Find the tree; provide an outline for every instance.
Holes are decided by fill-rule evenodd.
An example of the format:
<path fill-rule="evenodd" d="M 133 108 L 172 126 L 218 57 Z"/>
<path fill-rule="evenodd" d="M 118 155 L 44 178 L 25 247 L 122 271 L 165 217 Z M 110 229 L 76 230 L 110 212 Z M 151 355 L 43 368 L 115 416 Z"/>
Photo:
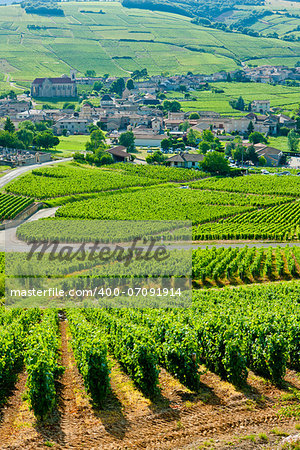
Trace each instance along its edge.
<path fill-rule="evenodd" d="M 187 135 L 187 145 L 195 147 L 197 144 L 197 132 L 196 132 L 192 129 L 190 129 Z"/>
<path fill-rule="evenodd" d="M 298 134 L 294 131 L 296 130 L 291 130 L 288 134 L 287 139 L 288 137 L 288 147 L 290 152 L 298 152 L 299 142 L 300 138 Z"/>
<path fill-rule="evenodd" d="M 153 164 L 155 163 L 160 164 L 164 164 L 166 158 L 161 151 L 155 151 L 153 154 L 146 157 L 146 162 L 149 164 Z"/>
<path fill-rule="evenodd" d="M 172 146 L 172 142 L 171 139 L 168 139 L 166 138 L 162 140 L 160 145 L 161 145 L 162 150 L 166 151 L 167 150 Z"/>
<path fill-rule="evenodd" d="M 235 143 L 231 142 L 229 142 L 226 146 L 225 151 L 225 155 L 229 157 L 232 156 L 232 152 L 235 148 Z"/>
<path fill-rule="evenodd" d="M 126 147 L 127 151 L 131 152 L 134 151 L 135 147 L 135 137 L 132 131 L 129 131 L 122 133 L 119 138 L 119 144 L 125 147 Z"/>
<path fill-rule="evenodd" d="M 202 141 L 201 143 L 200 141 L 198 148 L 199 148 L 199 152 L 203 154 L 206 154 L 211 148 L 211 147 L 210 143 L 206 142 L 207 141 Z"/>
<path fill-rule="evenodd" d="M 7 117 L 5 122 L 4 129 L 6 131 L 10 133 L 14 133 L 15 129 L 15 126 L 10 118 L 11 117 Z"/>
<path fill-rule="evenodd" d="M 87 77 L 96 77 L 96 73 L 95 70 L 86 70 L 85 75 Z"/>
<path fill-rule="evenodd" d="M 148 78 L 148 73 L 146 68 L 145 68 L 141 70 L 140 73 L 140 77 L 144 79 Z"/>
<path fill-rule="evenodd" d="M 28 120 L 21 122 L 19 125 L 19 129 L 24 129 L 33 131 L 35 130 L 35 126 L 34 125 L 30 120 Z"/>
<path fill-rule="evenodd" d="M 90 151 L 95 152 L 100 146 L 103 150 L 105 147 L 105 135 L 102 130 L 100 130 L 97 128 L 92 131 L 90 135 L 90 141 L 85 144 L 85 147 L 87 151 Z"/>
<path fill-rule="evenodd" d="M 237 99 L 239 100 L 230 100 L 229 103 L 231 107 L 238 110 L 243 111 L 245 110 L 245 104 L 243 99 L 241 96 Z"/>
<path fill-rule="evenodd" d="M 0 147 L 12 148 L 17 149 L 24 149 L 25 147 L 23 143 L 17 139 L 15 135 L 11 133 L 7 132 L 9 131 L 0 130 Z"/>
<path fill-rule="evenodd" d="M 256 132 L 252 132 L 249 136 L 249 142 L 254 143 L 252 144 L 262 143 L 267 144 L 268 140 L 267 139 L 262 133 Z"/>
<path fill-rule="evenodd" d="M 235 161 L 240 162 L 244 160 L 245 160 L 246 149 L 243 145 L 239 144 L 233 149 L 232 150 L 232 156 Z"/>
<path fill-rule="evenodd" d="M 45 149 L 46 150 L 53 147 L 58 145 L 60 141 L 58 137 L 54 136 L 53 132 L 51 130 L 48 130 L 40 132 L 35 136 L 34 141 L 37 146 Z"/>
<path fill-rule="evenodd" d="M 198 113 L 194 112 L 190 114 L 189 119 L 193 120 L 200 119 L 200 117 Z"/>
<path fill-rule="evenodd" d="M 187 132 L 187 131 L 190 126 L 189 122 L 187 121 L 184 122 L 179 125 L 179 131 Z"/>
<path fill-rule="evenodd" d="M 166 111 L 175 112 L 179 112 L 181 109 L 181 105 L 178 101 L 174 100 L 175 101 L 165 100 L 163 103 L 163 109 Z"/>
<path fill-rule="evenodd" d="M 16 100 L 17 98 L 17 97 L 16 93 L 12 90 L 10 90 L 8 94 L 8 98 L 12 100 Z"/>
<path fill-rule="evenodd" d="M 126 88 L 129 90 L 133 90 L 135 88 L 133 80 L 131 78 L 129 79 L 128 80 L 126 84 Z"/>
<path fill-rule="evenodd" d="M 33 143 L 34 135 L 33 131 L 25 128 L 20 128 L 15 134 L 16 138 L 22 142 L 24 143 L 25 148 L 29 148 L 32 144 Z"/>
<path fill-rule="evenodd" d="M 230 168 L 228 162 L 222 154 L 218 152 L 214 151 L 213 152 L 209 152 L 204 158 L 201 164 L 202 169 L 206 172 L 222 175 L 224 175 L 229 174 L 230 170 Z"/>
<path fill-rule="evenodd" d="M 250 161 L 254 163 L 252 164 L 257 164 L 259 161 L 259 159 L 255 149 L 253 145 L 252 145 L 247 148 L 245 158 L 246 161 Z"/>
<path fill-rule="evenodd" d="M 237 101 L 236 108 L 237 109 L 241 111 L 244 111 L 245 107 L 245 104 L 243 98 L 240 96 Z"/>
<path fill-rule="evenodd" d="M 39 122 L 35 124 L 35 130 L 40 132 L 48 130 L 46 123 L 40 122 Z"/>
<path fill-rule="evenodd" d="M 250 136 L 251 132 L 252 134 L 254 130 L 254 126 L 252 121 L 250 121 L 248 127 L 247 126 L 247 131 Z"/>
<path fill-rule="evenodd" d="M 63 108 L 61 109 L 66 109 L 75 110 L 75 104 L 67 102 L 66 101 L 63 105 Z"/>
<path fill-rule="evenodd" d="M 203 141 L 209 142 L 213 142 L 214 140 L 214 136 L 211 130 L 205 130 L 203 131 L 201 136 Z"/>
<path fill-rule="evenodd" d="M 267 165 L 267 161 L 265 157 L 264 156 L 260 156 L 258 162 L 259 166 L 264 167 Z"/>
<path fill-rule="evenodd" d="M 100 81 L 95 81 L 93 85 L 93 90 L 97 92 L 100 92 L 103 87 L 103 83 Z"/>
<path fill-rule="evenodd" d="M 123 78 L 118 78 L 117 80 L 113 82 L 110 88 L 110 91 L 115 93 L 121 97 L 125 88 L 125 83 Z"/>

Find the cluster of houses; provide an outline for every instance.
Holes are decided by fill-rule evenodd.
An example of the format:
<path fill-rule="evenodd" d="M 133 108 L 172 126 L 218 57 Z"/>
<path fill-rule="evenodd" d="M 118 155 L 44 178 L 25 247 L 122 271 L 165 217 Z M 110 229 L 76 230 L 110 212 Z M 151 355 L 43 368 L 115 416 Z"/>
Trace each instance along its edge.
<path fill-rule="evenodd" d="M 191 113 L 196 111 L 182 112 L 169 112 L 167 118 L 158 106 L 161 102 L 158 93 L 162 91 L 175 90 L 184 85 L 188 90 L 199 88 L 199 84 L 214 81 L 225 80 L 229 75 L 225 72 L 219 72 L 210 76 L 194 75 L 190 73 L 186 75 L 166 77 L 161 75 L 151 77 L 147 80 L 134 82 L 134 88 L 130 90 L 126 88 L 123 92 L 122 98 L 117 98 L 109 94 L 104 94 L 100 100 L 100 106 L 94 106 L 89 100 L 82 104 L 78 112 L 71 109 L 47 109 L 37 110 L 32 107 L 31 98 L 25 95 L 19 95 L 17 99 L 0 99 L 0 117 L 10 117 L 17 127 L 19 123 L 27 119 L 35 123 L 50 120 L 53 124 L 53 132 L 58 135 L 88 134 L 90 125 L 100 123 L 102 129 L 106 131 L 112 143 L 117 143 L 121 133 L 129 129 L 134 133 L 136 146 L 153 147 L 160 148 L 161 141 L 168 136 L 183 137 L 184 133 L 181 126 L 182 122 L 188 122 L 191 129 L 200 132 L 209 129 L 221 140 L 227 141 L 234 138 L 229 134 L 245 134 L 250 128 L 265 135 L 276 135 L 280 126 L 292 129 L 296 128 L 296 122 L 290 118 L 271 108 L 269 100 L 254 100 L 251 104 L 251 111 L 236 117 L 226 117 L 212 111 L 198 111 L 198 118 L 190 118 Z M 58 78 L 38 78 L 33 81 L 30 95 L 35 98 L 72 98 L 77 96 L 77 84 L 91 84 L 100 79 L 108 87 L 115 81 L 114 77 L 103 78 L 87 77 L 77 78 L 75 70 L 70 70 L 70 76 L 64 75 Z M 243 68 L 245 75 L 253 81 L 272 81 L 273 77 L 278 83 L 288 78 L 300 76 L 300 68 L 290 69 L 284 66 L 262 66 L 253 68 Z M 171 158 L 168 164 L 187 167 L 196 167 L 200 161 L 196 161 L 194 155 L 180 154 Z M 265 156 L 269 164 L 276 165 L 280 158 L 280 150 L 265 146 L 256 149 L 260 156 Z M 130 159 L 129 155 L 119 154 L 125 150 L 117 147 L 115 159 L 122 156 L 125 160 Z M 230 72 L 231 76 L 236 72 Z"/>

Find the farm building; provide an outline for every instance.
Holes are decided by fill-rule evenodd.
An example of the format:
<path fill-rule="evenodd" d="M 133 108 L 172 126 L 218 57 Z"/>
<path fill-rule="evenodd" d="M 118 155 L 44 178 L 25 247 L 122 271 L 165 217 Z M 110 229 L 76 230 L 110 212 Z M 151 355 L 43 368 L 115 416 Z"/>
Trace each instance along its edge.
<path fill-rule="evenodd" d="M 187 154 L 181 153 L 171 157 L 166 161 L 166 165 L 171 167 L 188 168 L 199 168 L 200 166 L 200 162 L 203 160 L 204 156 L 200 154 Z"/>
<path fill-rule="evenodd" d="M 132 155 L 125 150 L 127 149 L 123 146 L 117 146 L 110 149 L 106 150 L 113 158 L 115 162 L 128 162 L 133 160 Z"/>

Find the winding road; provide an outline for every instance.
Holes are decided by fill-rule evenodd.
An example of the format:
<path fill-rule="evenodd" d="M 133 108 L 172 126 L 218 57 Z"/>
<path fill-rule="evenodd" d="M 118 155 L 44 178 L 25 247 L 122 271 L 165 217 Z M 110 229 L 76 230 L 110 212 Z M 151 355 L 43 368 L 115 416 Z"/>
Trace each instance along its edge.
<path fill-rule="evenodd" d="M 63 158 L 63 159 L 51 161 L 43 163 L 26 166 L 19 167 L 9 172 L 2 177 L 0 179 L 0 188 L 2 188 L 11 181 L 21 175 L 25 173 L 34 169 L 46 166 L 60 163 L 70 161 L 73 159 L 71 158 Z"/>

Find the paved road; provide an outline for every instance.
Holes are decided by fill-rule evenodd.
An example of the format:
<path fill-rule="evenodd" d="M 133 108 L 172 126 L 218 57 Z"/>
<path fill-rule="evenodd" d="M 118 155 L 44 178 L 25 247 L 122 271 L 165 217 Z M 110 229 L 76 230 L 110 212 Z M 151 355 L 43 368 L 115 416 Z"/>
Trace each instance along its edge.
<path fill-rule="evenodd" d="M 56 160 L 44 163 L 37 164 L 28 166 L 24 166 L 19 168 L 14 169 L 10 172 L 6 174 L 2 177 L 0 179 L 0 188 L 4 187 L 7 184 L 14 179 L 23 174 L 34 169 L 42 167 L 49 165 L 61 163 L 62 162 L 70 161 L 74 158 L 63 158 L 65 159 Z"/>
<path fill-rule="evenodd" d="M 20 224 L 16 226 L 12 227 L 5 230 L 0 230 L 0 251 L 28 251 L 28 246 L 25 242 L 21 241 L 17 238 L 16 233 L 17 228 Z M 59 208 L 57 207 L 53 208 L 48 208 L 40 210 L 35 213 L 27 219 L 21 223 L 35 221 L 39 219 L 50 217 L 54 217 L 56 210 Z"/>

